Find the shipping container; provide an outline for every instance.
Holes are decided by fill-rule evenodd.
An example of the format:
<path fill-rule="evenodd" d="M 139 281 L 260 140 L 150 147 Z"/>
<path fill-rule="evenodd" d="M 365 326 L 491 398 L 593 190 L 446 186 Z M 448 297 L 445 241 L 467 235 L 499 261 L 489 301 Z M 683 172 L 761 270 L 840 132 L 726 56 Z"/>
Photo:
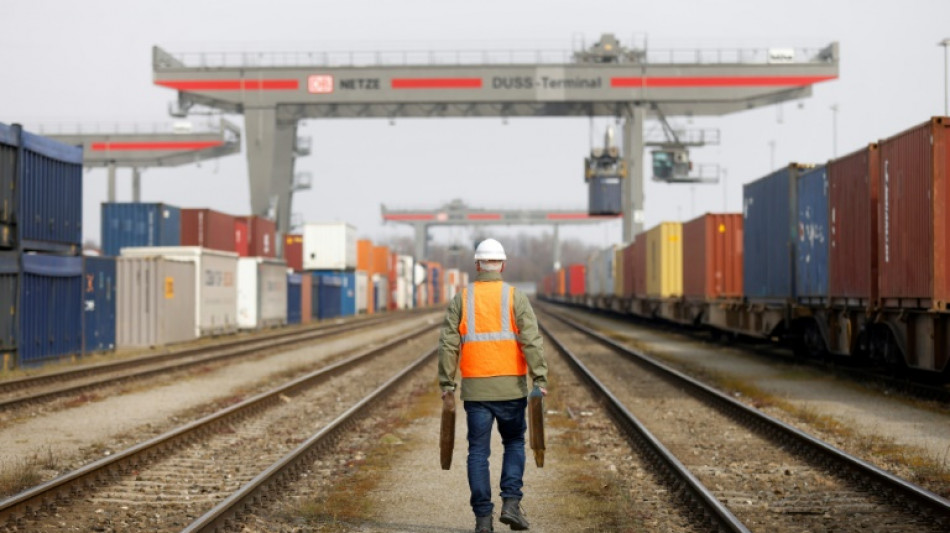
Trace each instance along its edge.
<path fill-rule="evenodd" d="M 193 310 L 195 334 L 199 336 L 213 335 L 233 332 L 237 330 L 237 288 L 236 284 L 238 257 L 236 253 L 191 246 L 175 247 L 127 248 L 122 250 L 122 257 L 142 257 L 157 256 L 195 262 L 197 274 L 194 288 L 197 304 Z"/>
<path fill-rule="evenodd" d="M 581 296 L 586 293 L 585 286 L 585 272 L 586 268 L 584 264 L 572 264 L 567 267 L 567 280 L 566 293 L 571 296 Z"/>
<path fill-rule="evenodd" d="M 303 271 L 303 235 L 289 234 L 284 237 L 284 258 L 289 268 L 293 269 L 296 273 Z"/>
<path fill-rule="evenodd" d="M 342 315 L 342 308 L 345 279 L 342 272 L 336 271 L 324 272 L 312 272 L 313 281 L 314 285 L 317 289 L 316 309 L 315 318 L 322 320 L 338 317 Z"/>
<path fill-rule="evenodd" d="M 121 257 L 116 259 L 117 296 L 116 303 L 116 343 L 118 347 L 159 346 L 192 340 L 199 336 L 195 326 L 195 310 L 198 305 L 196 295 L 196 281 L 199 277 L 195 262 L 169 259 L 157 256 Z"/>
<path fill-rule="evenodd" d="M 296 273 L 287 272 L 287 311 L 287 324 L 297 324 L 301 323 L 302 315 L 302 279 L 306 276 Z"/>
<path fill-rule="evenodd" d="M 256 329 L 284 325 L 287 321 L 287 288 L 286 265 L 281 261 L 273 259 L 257 257 L 240 257 L 237 266 L 237 324 L 240 329 Z"/>
<path fill-rule="evenodd" d="M 880 185 L 878 249 L 880 289 L 880 299 L 886 307 L 950 310 L 950 168 L 950 117 L 934 117 L 929 121 L 879 142 Z"/>
<path fill-rule="evenodd" d="M 276 221 L 267 218 L 253 215 L 235 217 L 235 251 L 243 257 L 259 257 L 276 258 Z"/>
<path fill-rule="evenodd" d="M 797 212 L 797 177 L 815 166 L 792 163 L 786 167 L 743 186 L 743 287 L 747 298 L 754 301 L 787 301 L 795 297 L 795 250 L 798 237 Z"/>
<path fill-rule="evenodd" d="M 394 301 L 396 305 L 396 309 L 411 309 L 415 307 L 414 302 L 413 272 L 414 270 L 414 260 L 411 256 L 405 255 L 398 255 L 396 269 L 396 284 L 394 292 Z"/>
<path fill-rule="evenodd" d="M 83 261 L 83 352 L 101 351 L 114 349 L 116 345 L 116 263 L 114 257 L 106 257 L 84 256 Z"/>
<path fill-rule="evenodd" d="M 181 246 L 196 246 L 214 250 L 229 252 L 236 252 L 235 216 L 208 209 L 202 209 L 182 208 L 181 213 L 181 236 L 180 240 Z"/>
<path fill-rule="evenodd" d="M 389 310 L 394 310 L 398 309 L 397 296 L 399 289 L 398 277 L 399 269 L 399 255 L 395 252 L 390 251 L 388 263 L 389 291 Z"/>
<path fill-rule="evenodd" d="M 328 223 L 305 223 L 303 232 L 304 244 L 303 269 L 308 270 L 344 270 L 356 268 L 356 228 L 350 225 L 340 222 L 332 222 Z"/>
<path fill-rule="evenodd" d="M 356 314 L 363 314 L 368 312 L 371 301 L 372 290 L 370 290 L 369 277 L 366 271 L 357 270 L 355 273 L 355 310 Z"/>
<path fill-rule="evenodd" d="M 82 257 L 8 251 L 0 253 L 0 308 L 8 311 L 0 315 L 0 330 L 4 369 L 16 366 L 31 366 L 62 357 L 82 354 L 82 280 Z"/>
<path fill-rule="evenodd" d="M 315 320 L 315 316 L 313 310 L 317 301 L 316 296 L 316 286 L 313 282 L 313 276 L 308 273 L 303 273 L 301 279 L 301 323 L 305 324 Z"/>
<path fill-rule="evenodd" d="M 436 305 L 442 303 L 444 298 L 443 293 L 444 289 L 443 284 L 443 270 L 441 264 L 433 262 L 426 262 L 426 269 L 427 305 Z"/>
<path fill-rule="evenodd" d="M 388 276 L 376 274 L 373 276 L 374 298 L 374 302 L 376 306 L 375 312 L 383 312 L 387 310 L 389 305 L 388 301 L 390 293 Z"/>
<path fill-rule="evenodd" d="M 796 182 L 798 238 L 795 249 L 796 258 L 795 283 L 797 298 L 801 301 L 825 301 L 828 296 L 828 253 L 830 229 L 829 220 L 828 184 L 826 167 L 820 166 L 801 173 Z"/>
<path fill-rule="evenodd" d="M 24 131 L 19 124 L 9 126 L 0 122 L 0 248 L 41 251 L 72 255 L 79 253 L 82 242 L 82 171 L 83 153 L 81 147 L 72 146 Z"/>
<path fill-rule="evenodd" d="M 181 230 L 180 208 L 160 203 L 102 203 L 101 208 L 101 240 L 103 254 L 107 256 L 118 256 L 122 247 L 167 246 L 180 246 Z"/>
<path fill-rule="evenodd" d="M 624 274 L 625 270 L 624 261 L 624 251 L 625 247 L 618 244 L 614 252 L 613 267 L 614 274 L 613 283 L 613 295 L 616 297 L 620 297 L 624 296 Z"/>
<path fill-rule="evenodd" d="M 646 296 L 653 298 L 676 298 L 682 296 L 683 271 L 682 250 L 682 224 L 678 222 L 663 222 L 646 232 L 646 273 L 647 279 Z"/>
<path fill-rule="evenodd" d="M 558 296 L 562 296 L 562 297 L 567 295 L 567 273 L 566 268 L 563 267 L 557 270 L 557 275 L 556 288 L 555 292 Z"/>
<path fill-rule="evenodd" d="M 829 162 L 828 171 L 830 216 L 829 281 L 829 295 L 833 301 L 838 300 L 864 307 L 876 306 L 878 269 L 877 262 L 877 227 L 879 188 L 879 152 L 877 144 L 872 144 L 865 148 Z"/>
<path fill-rule="evenodd" d="M 371 240 L 365 239 L 357 240 L 357 253 L 356 270 L 360 270 L 368 272 L 372 271 L 373 257 L 373 244 Z"/>
<path fill-rule="evenodd" d="M 741 214 L 706 214 L 683 224 L 683 295 L 689 300 L 705 300 L 723 298 L 742 298 L 743 238 L 743 220 Z"/>
<path fill-rule="evenodd" d="M 390 258 L 392 254 L 387 246 L 374 246 L 372 250 L 372 261 L 369 271 L 374 274 L 388 275 L 390 268 Z"/>
<path fill-rule="evenodd" d="M 647 274 L 646 233 L 642 233 L 636 236 L 636 240 L 628 245 L 624 248 L 622 261 L 623 269 L 623 295 L 626 297 L 644 298 L 647 294 Z"/>

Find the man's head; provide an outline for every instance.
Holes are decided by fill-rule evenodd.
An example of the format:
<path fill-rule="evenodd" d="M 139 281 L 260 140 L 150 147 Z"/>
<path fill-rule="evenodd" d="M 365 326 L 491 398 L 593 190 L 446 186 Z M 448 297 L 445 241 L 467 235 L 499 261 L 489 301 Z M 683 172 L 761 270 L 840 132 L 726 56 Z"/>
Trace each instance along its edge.
<path fill-rule="evenodd" d="M 476 248 L 474 256 L 476 264 L 477 271 L 487 271 L 502 272 L 507 258 L 503 246 L 497 240 L 488 238 L 482 241 Z"/>

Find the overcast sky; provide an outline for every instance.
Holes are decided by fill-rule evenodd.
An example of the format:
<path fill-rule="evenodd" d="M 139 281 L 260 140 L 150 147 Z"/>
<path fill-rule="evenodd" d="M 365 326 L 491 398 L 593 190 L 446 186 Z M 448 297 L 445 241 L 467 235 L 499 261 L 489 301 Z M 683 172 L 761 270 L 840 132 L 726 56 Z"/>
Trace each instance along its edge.
<path fill-rule="evenodd" d="M 3 0 L 0 9 L 0 122 L 25 124 L 29 128 L 52 123 L 171 123 L 166 109 L 176 93 L 152 84 L 151 49 L 154 44 L 174 52 L 226 50 L 396 50 L 569 49 L 581 39 L 593 43 L 601 33 L 612 32 L 625 41 L 646 39 L 650 48 L 821 47 L 835 40 L 841 43 L 840 80 L 816 84 L 812 98 L 717 118 L 670 118 L 674 125 L 720 129 L 721 145 L 692 151 L 693 162 L 717 164 L 728 170 L 725 184 L 689 186 L 646 182 L 646 227 L 668 220 L 688 220 L 707 211 L 740 211 L 743 185 L 788 162 L 824 162 L 833 156 L 832 106 L 837 104 L 837 151 L 839 156 L 944 112 L 944 49 L 936 44 L 950 35 L 950 0 L 793 1 L 741 0 L 640 2 L 451 0 L 352 1 L 281 0 L 255 1 Z M 381 119 L 305 121 L 298 134 L 312 136 L 313 154 L 297 160 L 296 169 L 314 174 L 314 189 L 295 195 L 293 210 L 308 221 L 342 220 L 356 225 L 360 236 L 380 240 L 412 233 L 408 227 L 381 223 L 380 206 L 434 208 L 456 198 L 484 208 L 586 208 L 588 197 L 581 170 L 592 136 L 599 140 L 612 120 L 577 118 L 516 118 L 508 120 L 481 118 L 385 121 Z M 143 200 L 243 214 L 250 211 L 246 161 L 244 153 L 197 165 L 149 169 L 143 175 Z M 106 200 L 106 170 L 85 173 L 84 224 L 85 238 L 99 241 L 99 204 Z M 619 221 L 592 228 L 562 229 L 562 237 L 581 237 L 602 247 L 622 240 Z M 435 240 L 468 242 L 466 229 L 434 231 Z M 119 201 L 131 200 L 130 170 L 119 170 Z M 498 234 L 517 232 L 522 228 L 504 228 Z M 241 116 L 229 117 L 243 127 Z"/>

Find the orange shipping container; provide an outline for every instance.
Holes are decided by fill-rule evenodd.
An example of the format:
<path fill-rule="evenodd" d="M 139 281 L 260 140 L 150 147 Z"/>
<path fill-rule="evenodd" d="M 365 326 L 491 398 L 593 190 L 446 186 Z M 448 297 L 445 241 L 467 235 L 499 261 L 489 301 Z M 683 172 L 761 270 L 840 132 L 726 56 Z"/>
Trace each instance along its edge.
<path fill-rule="evenodd" d="M 356 270 L 371 272 L 372 256 L 373 244 L 371 240 L 365 239 L 357 240 L 357 261 Z"/>
<path fill-rule="evenodd" d="M 388 246 L 374 246 L 372 249 L 372 258 L 370 272 L 373 274 L 380 274 L 388 277 L 389 269 L 390 252 Z"/>
<path fill-rule="evenodd" d="M 683 296 L 693 299 L 738 298 L 742 296 L 742 269 L 743 221 L 742 214 L 714 214 L 708 213 L 683 224 L 682 256 L 683 272 Z"/>
<path fill-rule="evenodd" d="M 556 294 L 563 297 L 566 293 L 566 268 L 560 268 L 557 272 L 557 281 Z"/>

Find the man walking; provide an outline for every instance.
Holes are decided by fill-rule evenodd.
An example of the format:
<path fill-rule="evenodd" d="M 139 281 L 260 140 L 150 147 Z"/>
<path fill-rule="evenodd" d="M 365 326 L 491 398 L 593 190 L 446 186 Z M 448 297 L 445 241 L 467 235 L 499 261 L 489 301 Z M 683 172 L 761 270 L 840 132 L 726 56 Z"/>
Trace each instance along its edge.
<path fill-rule="evenodd" d="M 507 257 L 501 244 L 496 239 L 486 239 L 477 246 L 474 257 L 477 271 L 476 279 L 452 299 L 445 317 L 439 343 L 439 382 L 443 398 L 454 393 L 457 370 L 461 372 L 461 396 L 466 414 L 468 446 L 467 471 L 471 495 L 470 502 L 476 518 L 476 533 L 493 532 L 493 508 L 489 467 L 490 442 L 493 423 L 497 421 L 504 448 L 500 483 L 502 502 L 500 521 L 515 530 L 528 530 L 529 524 L 521 506 L 525 453 L 526 410 L 528 392 L 527 377 L 529 370 L 534 385 L 546 394 L 547 367 L 543 354 L 543 344 L 534 312 L 526 295 L 501 280 Z"/>

